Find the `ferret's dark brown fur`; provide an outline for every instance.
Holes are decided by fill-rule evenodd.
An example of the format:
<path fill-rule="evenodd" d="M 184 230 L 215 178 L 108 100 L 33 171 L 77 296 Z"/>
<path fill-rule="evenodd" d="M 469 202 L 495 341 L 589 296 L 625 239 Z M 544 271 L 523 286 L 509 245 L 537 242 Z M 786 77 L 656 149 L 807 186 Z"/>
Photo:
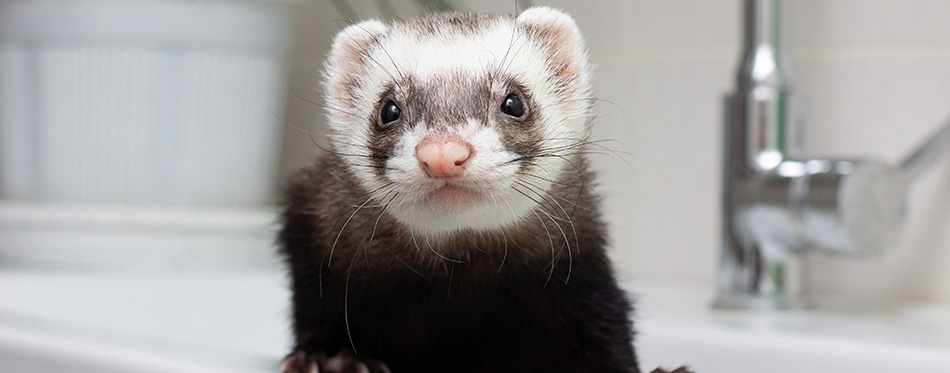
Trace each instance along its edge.
<path fill-rule="evenodd" d="M 330 355 L 355 348 L 357 357 L 383 361 L 394 372 L 638 372 L 630 338 L 629 303 L 612 278 L 610 265 L 602 249 L 606 239 L 592 198 L 582 191 L 573 220 L 586 222 L 575 227 L 583 249 L 552 259 L 550 239 L 559 248 L 569 245 L 562 236 L 544 233 L 544 226 L 529 224 L 502 237 L 488 234 L 463 234 L 436 245 L 414 237 L 378 207 L 364 208 L 348 222 L 359 234 L 339 230 L 356 207 L 351 203 L 365 198 L 353 179 L 341 169 L 338 156 L 330 155 L 321 158 L 315 167 L 296 174 L 288 189 L 281 241 L 293 281 L 295 332 L 298 350 Z M 453 252 L 468 252 L 470 257 L 433 260 L 436 251 L 451 245 Z M 366 240 L 365 229 L 378 230 L 372 241 Z M 577 196 L 579 186 L 563 186 Z M 573 230 L 567 239 L 574 240 Z"/>
<path fill-rule="evenodd" d="M 285 373 L 342 372 L 444 373 L 449 372 L 640 372 L 632 343 L 631 304 L 618 286 L 605 250 L 607 241 L 596 195 L 590 190 L 594 179 L 583 156 L 586 142 L 582 139 L 554 149 L 544 145 L 543 118 L 557 105 L 571 105 L 574 101 L 541 102 L 545 93 L 524 85 L 518 76 L 500 78 L 499 93 L 460 78 L 442 85 L 415 82 L 411 72 L 392 73 L 393 83 L 369 98 L 361 96 L 372 81 L 364 71 L 375 62 L 365 52 L 384 37 L 383 33 L 342 45 L 339 53 L 352 56 L 330 64 L 330 78 L 328 98 L 341 100 L 334 110 L 345 112 L 335 124 L 338 130 L 371 126 L 363 148 L 338 142 L 312 166 L 295 174 L 285 186 L 280 247 L 292 281 L 295 348 L 281 366 Z M 533 177 L 541 189 L 526 179 L 512 187 L 534 207 L 517 222 L 492 229 L 466 229 L 433 233 L 414 227 L 390 213 L 399 206 L 398 195 L 369 189 L 367 179 L 385 186 L 402 134 L 424 123 L 434 131 L 454 131 L 453 123 L 469 121 L 495 127 L 505 148 L 519 165 L 517 177 Z M 422 38 L 431 33 L 474 32 L 501 16 L 433 15 L 407 27 Z M 587 68 L 564 63 L 555 56 L 548 60 L 551 84 L 564 84 L 551 92 L 584 98 L 585 87 L 574 87 L 574 74 Z M 555 31 L 521 25 L 504 18 L 530 41 L 556 55 L 558 46 L 549 44 L 563 35 L 544 35 Z M 521 96 L 530 110 L 522 117 L 498 113 L 498 103 L 507 93 Z M 393 126 L 379 124 L 379 107 L 388 101 L 397 102 L 406 114 Z M 554 173 L 536 169 L 548 156 L 564 160 L 564 169 Z M 566 15 L 546 8 L 535 12 L 540 22 Z M 581 104 L 576 126 L 588 126 L 587 103 Z M 365 25 L 366 32 L 381 32 L 382 25 Z M 353 113 L 365 108 L 366 118 Z M 348 32 L 365 31 L 351 26 Z M 579 48 L 576 56 L 587 58 Z"/>

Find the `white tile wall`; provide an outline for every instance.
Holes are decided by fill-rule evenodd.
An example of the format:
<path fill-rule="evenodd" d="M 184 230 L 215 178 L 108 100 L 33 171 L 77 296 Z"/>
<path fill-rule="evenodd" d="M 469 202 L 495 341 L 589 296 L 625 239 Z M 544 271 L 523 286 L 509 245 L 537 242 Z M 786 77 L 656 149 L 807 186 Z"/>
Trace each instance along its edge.
<path fill-rule="evenodd" d="M 623 153 L 623 160 L 597 156 L 594 161 L 601 174 L 601 192 L 610 200 L 605 211 L 613 232 L 613 254 L 624 277 L 712 283 L 718 257 L 721 132 L 721 95 L 731 89 L 740 36 L 741 0 L 622 0 L 587 2 L 535 0 L 535 4 L 551 4 L 572 13 L 588 39 L 592 59 L 597 65 L 598 118 L 594 137 L 617 140 L 609 146 Z M 798 88 L 807 106 L 808 146 L 814 154 L 841 156 L 873 155 L 894 162 L 950 117 L 950 15 L 950 0 L 798 0 L 786 2 L 791 22 L 791 48 Z M 943 164 L 913 189 L 904 241 L 881 258 L 860 261 L 815 256 L 812 281 L 815 292 L 899 299 L 950 299 L 950 164 Z M 302 18 L 292 88 L 307 99 L 319 100 L 316 85 L 318 67 L 337 25 L 326 23 L 340 15 L 325 2 L 309 2 Z M 309 139 L 291 128 L 285 140 L 284 173 L 305 163 L 315 151 Z M 322 114 L 320 108 L 292 97 L 286 119 L 293 124 L 322 131 Z M 514 8 L 514 0 L 498 0 L 469 5 L 468 10 L 504 12 Z M 412 2 L 396 1 L 402 15 L 416 12 Z"/>
<path fill-rule="evenodd" d="M 950 2 L 921 0 L 905 1 L 882 0 L 872 1 L 797 1 L 790 7 L 796 31 L 795 53 L 800 91 L 808 102 L 807 120 L 809 133 L 807 138 L 812 153 L 839 156 L 872 155 L 888 161 L 897 162 L 941 124 L 950 119 L 950 25 L 945 20 L 950 11 Z M 862 261 L 815 256 L 812 282 L 816 291 L 832 294 L 851 294 L 881 298 L 950 300 L 950 201 L 950 165 L 944 162 L 912 189 L 909 201 L 909 213 L 902 240 L 899 245 L 879 258 Z"/>

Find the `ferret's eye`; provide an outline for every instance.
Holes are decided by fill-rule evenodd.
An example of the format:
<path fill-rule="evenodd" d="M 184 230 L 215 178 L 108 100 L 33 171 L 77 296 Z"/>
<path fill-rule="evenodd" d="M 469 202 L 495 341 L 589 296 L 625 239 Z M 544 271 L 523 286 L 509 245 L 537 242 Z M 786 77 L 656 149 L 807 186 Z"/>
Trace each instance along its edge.
<path fill-rule="evenodd" d="M 382 126 L 386 126 L 399 119 L 401 115 L 401 109 L 392 101 L 387 101 L 382 107 L 380 113 L 380 123 Z"/>
<path fill-rule="evenodd" d="M 523 101 L 516 94 L 511 94 L 506 97 L 502 103 L 500 108 L 502 113 L 512 116 L 516 117 L 520 117 L 524 115 L 525 109 Z"/>

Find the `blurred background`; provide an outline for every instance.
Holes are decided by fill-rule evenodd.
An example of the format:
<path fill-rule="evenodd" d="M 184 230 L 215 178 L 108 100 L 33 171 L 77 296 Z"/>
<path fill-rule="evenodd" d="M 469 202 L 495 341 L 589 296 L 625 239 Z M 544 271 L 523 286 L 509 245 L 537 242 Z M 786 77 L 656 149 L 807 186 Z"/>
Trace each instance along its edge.
<path fill-rule="evenodd" d="M 0 36 L 0 228 L 0 265 L 29 266 L 84 264 L 111 266 L 162 267 L 171 262 L 179 268 L 267 262 L 272 206 L 280 179 L 314 159 L 326 142 L 319 80 L 321 65 L 333 36 L 348 19 L 410 17 L 430 10 L 513 12 L 529 3 L 510 0 L 472 1 L 9 1 L 2 1 Z M 733 88 L 739 55 L 741 4 L 740 0 L 596 1 L 533 1 L 572 13 L 587 39 L 596 71 L 597 118 L 593 138 L 608 139 L 620 157 L 595 156 L 613 238 L 612 253 L 624 278 L 712 284 L 718 256 L 722 96 Z M 950 116 L 950 24 L 944 22 L 950 3 L 937 0 L 805 0 L 786 3 L 792 73 L 807 129 L 805 142 L 810 154 L 837 157 L 875 156 L 895 162 Z M 912 190 L 908 221 L 901 243 L 882 257 L 863 261 L 813 257 L 812 286 L 817 292 L 901 299 L 950 300 L 950 171 L 945 163 Z M 132 235 L 143 242 L 122 241 Z"/>
<path fill-rule="evenodd" d="M 0 0 L 0 273 L 231 272 L 249 270 L 280 274 L 272 244 L 276 223 L 274 203 L 279 182 L 294 170 L 307 165 L 321 152 L 314 143 L 326 145 L 319 72 L 333 36 L 352 19 L 408 17 L 439 9 L 514 13 L 529 1 L 394 0 L 390 1 L 224 0 Z M 612 238 L 611 252 L 623 280 L 687 284 L 712 290 L 719 255 L 723 96 L 734 87 L 741 35 L 741 0 L 618 0 L 587 2 L 531 0 L 531 4 L 556 6 L 572 15 L 586 37 L 595 68 L 597 107 L 593 139 L 606 139 L 619 156 L 593 156 Z M 792 69 L 809 154 L 843 158 L 872 156 L 896 163 L 950 117 L 950 2 L 939 0 L 786 0 Z M 911 189 L 906 227 L 898 245 L 880 256 L 863 260 L 811 256 L 810 285 L 817 295 L 894 301 L 950 302 L 950 164 L 944 162 Z"/>

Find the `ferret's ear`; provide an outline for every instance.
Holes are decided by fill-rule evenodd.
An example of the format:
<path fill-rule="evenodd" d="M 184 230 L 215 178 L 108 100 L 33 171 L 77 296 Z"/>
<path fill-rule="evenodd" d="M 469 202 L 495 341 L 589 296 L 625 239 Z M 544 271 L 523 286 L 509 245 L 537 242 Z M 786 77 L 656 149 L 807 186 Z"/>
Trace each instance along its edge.
<path fill-rule="evenodd" d="M 377 20 L 369 20 L 346 27 L 335 36 L 328 60 L 327 69 L 328 83 L 333 87 L 329 87 L 342 98 L 352 98 L 352 93 L 346 88 L 353 88 L 359 80 L 373 45 L 387 30 L 387 26 Z"/>
<path fill-rule="evenodd" d="M 587 52 L 584 41 L 576 24 L 572 18 L 564 12 L 548 7 L 532 7 L 522 12 L 517 18 L 517 24 L 532 32 L 534 37 L 547 52 L 551 56 L 548 63 L 559 83 L 565 84 L 572 83 L 587 84 L 589 71 Z"/>

